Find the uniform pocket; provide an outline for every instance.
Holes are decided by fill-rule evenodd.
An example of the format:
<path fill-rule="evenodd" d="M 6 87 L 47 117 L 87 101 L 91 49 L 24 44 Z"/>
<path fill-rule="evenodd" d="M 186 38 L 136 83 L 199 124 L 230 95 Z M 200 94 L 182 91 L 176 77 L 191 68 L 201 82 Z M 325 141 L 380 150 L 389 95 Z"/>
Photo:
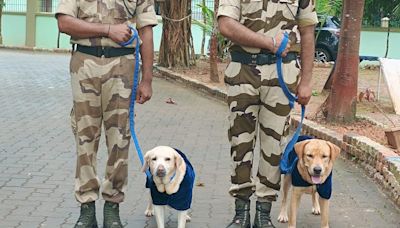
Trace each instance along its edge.
<path fill-rule="evenodd" d="M 241 7 L 242 15 L 245 14 L 251 14 L 256 12 L 260 12 L 260 11 L 262 8 L 263 1 L 261 0 L 240 0 L 241 2 Z"/>
<path fill-rule="evenodd" d="M 263 0 L 241 0 L 242 5 L 244 3 L 251 3 L 256 2 L 260 2 Z"/>
<path fill-rule="evenodd" d="M 288 19 L 292 20 L 296 19 L 296 17 L 299 5 L 299 0 L 279 0 L 279 3 L 281 3 L 281 5 L 280 7 L 282 8 L 283 16 Z"/>
<path fill-rule="evenodd" d="M 94 1 L 83 0 L 79 1 L 78 16 L 78 18 L 83 20 L 87 22 L 93 22 L 97 23 L 100 22 L 98 15 L 98 4 L 101 4 L 97 1 Z"/>
<path fill-rule="evenodd" d="M 137 1 L 138 0 L 116 0 L 116 2 L 114 18 L 119 20 L 123 20 L 123 22 L 134 17 L 136 13 Z"/>

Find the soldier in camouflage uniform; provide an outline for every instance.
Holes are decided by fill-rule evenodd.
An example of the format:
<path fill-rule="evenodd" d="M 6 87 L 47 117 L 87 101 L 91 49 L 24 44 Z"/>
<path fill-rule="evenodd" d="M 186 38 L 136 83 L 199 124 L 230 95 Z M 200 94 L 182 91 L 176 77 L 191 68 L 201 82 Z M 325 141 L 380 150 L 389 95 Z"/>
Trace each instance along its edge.
<path fill-rule="evenodd" d="M 314 54 L 314 26 L 318 22 L 315 10 L 315 0 L 220 0 L 218 15 L 218 20 L 220 32 L 231 41 L 230 51 L 232 60 L 225 70 L 225 82 L 228 88 L 228 103 L 230 111 L 229 121 L 230 125 L 228 134 L 231 145 L 231 154 L 232 164 L 230 193 L 235 199 L 235 209 L 236 213 L 233 220 L 228 226 L 250 228 L 250 197 L 254 192 L 257 198 L 256 207 L 256 214 L 253 227 L 257 228 L 274 227 L 270 217 L 271 203 L 275 200 L 280 187 L 280 176 L 279 164 L 288 131 L 290 109 L 289 102 L 279 85 L 276 70 L 276 60 L 275 55 L 282 41 L 284 32 L 288 33 L 290 41 L 283 53 L 283 71 L 284 81 L 292 92 L 297 94 L 300 104 L 307 105 L 311 95 L 311 77 Z M 260 143 L 260 157 L 257 174 L 253 178 L 252 171 L 255 143 L 258 135 Z M 301 67 L 298 63 L 297 56 L 300 51 Z"/>
<path fill-rule="evenodd" d="M 153 35 L 152 27 L 157 24 L 153 0 L 60 0 L 56 15 L 60 31 L 71 36 L 71 42 L 74 46 L 70 64 L 71 82 L 73 101 L 73 108 L 71 112 L 71 121 L 77 147 L 77 159 L 75 183 L 75 197 L 81 204 L 81 213 L 75 227 L 97 227 L 95 212 L 95 202 L 99 197 L 100 181 L 97 176 L 96 159 L 101 131 L 101 127 L 103 123 L 105 132 L 108 155 L 105 178 L 102 184 L 102 195 L 105 200 L 104 211 L 104 227 L 122 227 L 119 215 L 119 205 L 123 200 L 127 185 L 127 178 L 128 150 L 130 142 L 129 115 L 129 104 L 133 82 L 133 74 L 135 66 L 134 49 L 136 42 L 123 48 L 118 44 L 127 41 L 133 35 L 128 25 L 136 26 L 141 40 L 142 77 L 137 90 L 136 102 L 143 103 L 150 99 L 152 94 Z"/>

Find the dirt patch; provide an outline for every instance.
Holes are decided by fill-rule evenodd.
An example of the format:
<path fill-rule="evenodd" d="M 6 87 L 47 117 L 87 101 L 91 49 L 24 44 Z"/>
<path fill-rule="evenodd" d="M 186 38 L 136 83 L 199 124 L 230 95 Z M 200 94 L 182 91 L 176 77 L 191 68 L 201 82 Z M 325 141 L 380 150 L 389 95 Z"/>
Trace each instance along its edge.
<path fill-rule="evenodd" d="M 306 118 L 315 121 L 328 128 L 341 133 L 353 132 L 371 139 L 381 144 L 388 146 L 386 137 L 384 131 L 385 127 L 393 127 L 391 122 L 395 122 L 396 126 L 400 126 L 400 116 L 395 114 L 392 105 L 387 89 L 383 79 L 379 89 L 378 87 L 379 71 L 379 67 L 364 68 L 359 70 L 358 88 L 358 92 L 364 92 L 368 89 L 375 93 L 375 101 L 373 102 L 366 101 L 358 102 L 357 107 L 357 115 L 365 117 L 369 120 L 360 119 L 353 123 L 344 125 L 328 123 L 321 116 L 316 114 L 319 110 L 321 105 L 325 100 L 329 92 L 323 91 L 323 87 L 332 69 L 332 65 L 326 65 L 316 64 L 313 70 L 313 96 L 307 108 Z M 204 83 L 210 85 L 223 89 L 226 89 L 223 80 L 224 71 L 228 63 L 226 61 L 218 63 L 220 83 L 210 82 L 209 73 L 210 63 L 206 60 L 202 59 L 197 61 L 197 65 L 189 68 L 174 68 L 173 71 L 180 73 Z M 295 113 L 300 113 L 300 107 L 295 107 Z M 375 106 L 377 105 L 387 115 L 385 115 Z M 380 90 L 379 101 L 376 101 L 378 94 L 378 90 Z M 388 116 L 391 120 L 390 122 L 385 116 Z"/>

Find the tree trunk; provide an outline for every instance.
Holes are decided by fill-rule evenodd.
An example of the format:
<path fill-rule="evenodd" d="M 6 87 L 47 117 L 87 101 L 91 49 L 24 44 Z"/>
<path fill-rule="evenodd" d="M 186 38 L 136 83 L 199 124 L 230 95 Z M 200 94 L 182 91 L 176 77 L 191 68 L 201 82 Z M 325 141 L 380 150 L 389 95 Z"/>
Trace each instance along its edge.
<path fill-rule="evenodd" d="M 342 22 L 340 37 L 338 57 L 333 77 L 333 81 L 331 91 L 327 99 L 326 115 L 328 121 L 348 122 L 355 121 L 357 97 L 357 86 L 359 62 L 359 55 L 360 35 L 364 4 L 364 0 L 345 0 L 343 5 Z"/>
<path fill-rule="evenodd" d="M 179 66 L 188 67 L 195 64 L 195 56 L 191 31 L 191 0 L 168 0 L 160 3 L 161 12 L 163 19 L 163 30 L 159 53 L 159 58 L 158 62 L 161 66 L 168 67 L 172 67 Z"/>
<path fill-rule="evenodd" d="M 2 15 L 4 3 L 4 0 L 0 0 L 0 46 L 2 43 L 2 25 L 1 27 L 2 23 Z"/>
<path fill-rule="evenodd" d="M 216 20 L 218 10 L 219 0 L 214 0 L 214 24 L 210 42 L 211 42 L 210 49 L 210 80 L 213 82 L 219 82 L 218 65 L 217 67 L 218 56 L 218 52 L 217 31 L 217 18 Z"/>

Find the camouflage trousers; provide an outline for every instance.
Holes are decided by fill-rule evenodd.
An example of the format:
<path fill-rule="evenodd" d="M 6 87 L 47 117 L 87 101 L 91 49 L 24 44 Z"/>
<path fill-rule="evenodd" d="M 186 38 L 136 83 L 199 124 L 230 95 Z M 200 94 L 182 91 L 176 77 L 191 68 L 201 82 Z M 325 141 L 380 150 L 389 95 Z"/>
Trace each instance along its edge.
<path fill-rule="evenodd" d="M 108 151 L 108 157 L 105 174 L 105 178 L 102 184 L 102 195 L 105 200 L 118 203 L 124 201 L 124 192 L 126 191 L 128 170 L 127 166 L 128 162 L 128 152 L 130 141 L 129 116 L 129 104 L 133 80 L 134 62 L 134 55 L 129 55 L 120 57 L 108 58 L 100 58 L 78 52 L 72 54 L 70 65 L 71 81 L 73 100 L 73 107 L 71 113 L 71 123 L 73 132 L 75 136 L 77 151 L 77 158 L 75 182 L 75 197 L 80 203 L 84 203 L 94 201 L 99 198 L 100 181 L 97 175 L 97 167 L 96 160 L 102 125 L 104 123 L 105 138 Z"/>
<path fill-rule="evenodd" d="M 260 199 L 271 201 L 276 200 L 276 196 L 280 189 L 280 182 L 281 176 L 279 166 L 280 158 L 286 142 L 286 137 L 289 132 L 290 113 L 291 111 L 288 100 L 279 85 L 276 70 L 276 64 L 251 66 L 242 64 L 237 62 L 231 62 L 227 67 L 225 74 L 225 81 L 228 91 L 228 103 L 230 111 L 229 118 L 230 126 L 228 131 L 228 135 L 231 146 L 231 186 L 228 192 L 234 197 L 247 199 L 254 193 Z M 284 80 L 293 93 L 296 88 L 300 70 L 296 61 L 293 61 L 282 65 L 283 70 Z M 258 167 L 257 175 L 253 177 L 252 171 L 255 146 L 257 136 L 259 136 L 260 148 L 260 156 Z"/>

